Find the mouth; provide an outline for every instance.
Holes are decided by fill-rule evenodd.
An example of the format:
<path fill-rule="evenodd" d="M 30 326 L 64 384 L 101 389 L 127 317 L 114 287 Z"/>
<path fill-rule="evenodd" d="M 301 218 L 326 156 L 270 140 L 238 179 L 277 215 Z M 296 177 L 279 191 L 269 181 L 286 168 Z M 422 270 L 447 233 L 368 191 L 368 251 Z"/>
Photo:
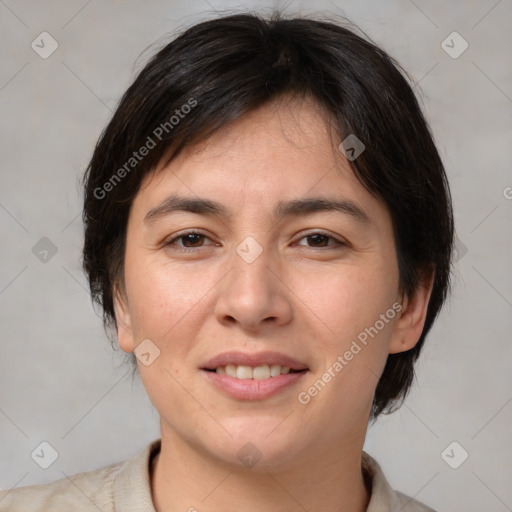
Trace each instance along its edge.
<path fill-rule="evenodd" d="M 243 365 L 229 364 L 225 366 L 220 366 L 214 369 L 204 369 L 205 371 L 214 372 L 221 375 L 226 375 L 232 378 L 243 380 L 253 379 L 254 380 L 263 380 L 277 377 L 291 373 L 296 373 L 305 372 L 307 369 L 299 370 L 294 370 L 287 366 L 265 364 L 254 367 Z"/>
<path fill-rule="evenodd" d="M 310 370 L 307 366 L 295 359 L 278 353 L 269 352 L 254 354 L 245 354 L 238 352 L 231 352 L 222 354 L 210 360 L 200 369 L 211 384 L 228 396 L 242 400 L 260 400 L 272 396 L 296 383 L 300 379 Z"/>

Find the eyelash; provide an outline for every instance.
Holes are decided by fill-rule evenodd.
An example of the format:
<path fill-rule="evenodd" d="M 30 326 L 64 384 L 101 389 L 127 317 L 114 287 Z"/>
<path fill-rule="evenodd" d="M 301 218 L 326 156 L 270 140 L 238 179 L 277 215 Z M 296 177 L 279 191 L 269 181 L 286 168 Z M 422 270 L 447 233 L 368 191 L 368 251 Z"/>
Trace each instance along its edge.
<path fill-rule="evenodd" d="M 206 239 L 210 239 L 207 235 L 196 230 L 190 230 L 176 236 L 163 244 L 167 247 L 174 246 L 173 250 L 189 253 L 194 252 L 198 249 L 200 249 L 205 246 L 193 247 L 187 247 L 176 245 L 175 241 L 185 238 L 190 235 L 198 235 Z M 300 240 L 318 235 L 322 236 L 335 241 L 335 243 L 320 247 L 315 247 L 305 246 L 311 249 L 319 249 L 337 247 L 348 247 L 349 244 L 323 231 L 312 231 L 302 236 Z M 216 245 L 214 243 L 208 245 Z"/>

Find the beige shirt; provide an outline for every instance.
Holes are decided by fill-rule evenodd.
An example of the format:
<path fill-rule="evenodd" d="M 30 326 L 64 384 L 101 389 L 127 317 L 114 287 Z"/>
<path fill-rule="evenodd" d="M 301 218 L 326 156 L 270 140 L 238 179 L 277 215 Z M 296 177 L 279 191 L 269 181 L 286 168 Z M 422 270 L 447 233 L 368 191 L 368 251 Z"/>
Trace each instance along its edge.
<path fill-rule="evenodd" d="M 29 486 L 17 488 L 0 492 L 0 511 L 4 512 L 90 512 L 156 512 L 152 500 L 150 482 L 151 458 L 160 451 L 160 440 L 156 440 L 131 459 L 96 470 L 75 475 L 69 479 L 65 478 L 45 485 Z M 436 512 L 430 508 L 403 494 L 392 490 L 377 462 L 365 452 L 363 452 L 363 469 L 365 476 L 371 487 L 371 497 L 367 512 Z"/>

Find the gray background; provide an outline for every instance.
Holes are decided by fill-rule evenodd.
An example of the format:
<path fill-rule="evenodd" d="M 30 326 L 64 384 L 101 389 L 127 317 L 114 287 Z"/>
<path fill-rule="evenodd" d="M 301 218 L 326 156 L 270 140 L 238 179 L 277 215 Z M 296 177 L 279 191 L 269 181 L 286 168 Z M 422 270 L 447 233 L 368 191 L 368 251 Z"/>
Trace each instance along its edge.
<path fill-rule="evenodd" d="M 324 11 L 346 15 L 401 62 L 420 85 L 422 99 L 451 181 L 459 245 L 453 294 L 431 334 L 417 368 L 417 381 L 401 411 L 382 419 L 369 430 L 365 449 L 378 459 L 393 486 L 442 511 L 512 511 L 512 343 L 511 200 L 512 86 L 510 61 L 512 1 L 423 1 L 251 2 L 241 3 L 222 0 L 152 1 L 28 1 L 0 0 L 0 72 L 1 140 L 0 208 L 1 254 L 0 277 L 1 338 L 0 377 L 0 488 L 45 482 L 128 458 L 159 434 L 157 416 L 137 379 L 132 382 L 122 354 L 113 352 L 90 302 L 80 264 L 82 238 L 80 177 L 98 137 L 121 95 L 149 55 L 142 50 L 179 27 L 203 20 L 218 10 L 281 7 L 291 14 Z M 39 467 L 29 455 L 44 440 L 56 449 L 60 457 L 46 470 Z M 30 46 L 43 30 L 49 32 L 60 46 L 48 59 L 41 58 Z M 456 59 L 447 54 L 440 44 L 455 30 L 470 44 L 467 50 Z M 44 236 L 57 247 L 57 253 L 43 263 L 31 249 Z M 470 456 L 457 470 L 447 465 L 461 460 L 462 448 Z M 440 455 L 452 441 L 459 443 L 446 457 Z M 447 40 L 453 51 L 460 49 L 461 40 Z"/>

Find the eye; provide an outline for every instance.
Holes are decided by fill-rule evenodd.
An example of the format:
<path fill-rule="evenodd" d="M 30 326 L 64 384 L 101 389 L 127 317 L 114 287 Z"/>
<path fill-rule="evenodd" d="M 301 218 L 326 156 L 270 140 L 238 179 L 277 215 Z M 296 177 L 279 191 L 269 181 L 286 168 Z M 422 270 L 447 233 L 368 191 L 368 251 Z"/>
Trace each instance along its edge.
<path fill-rule="evenodd" d="M 317 248 L 337 246 L 347 246 L 348 244 L 326 233 L 320 232 L 314 232 L 303 236 L 300 240 L 298 245 L 306 245 L 312 248 Z M 306 240 L 306 244 L 300 243 L 301 240 Z"/>
<path fill-rule="evenodd" d="M 205 244 L 205 240 L 211 240 L 204 234 L 197 231 L 192 230 L 181 234 L 165 242 L 165 246 L 169 247 L 175 246 L 176 249 L 185 251 L 203 247 L 205 245 L 213 245 L 213 243 Z"/>

